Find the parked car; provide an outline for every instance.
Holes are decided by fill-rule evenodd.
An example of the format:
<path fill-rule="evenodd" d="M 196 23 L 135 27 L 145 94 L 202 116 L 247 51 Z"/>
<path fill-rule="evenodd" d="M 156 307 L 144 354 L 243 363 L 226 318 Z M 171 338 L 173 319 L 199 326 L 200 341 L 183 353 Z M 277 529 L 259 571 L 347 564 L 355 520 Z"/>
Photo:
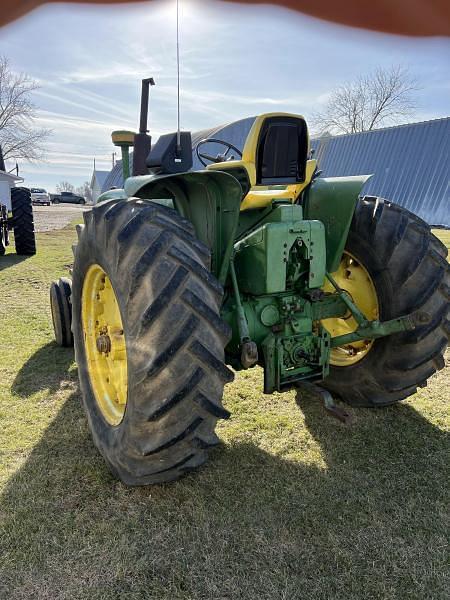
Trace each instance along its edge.
<path fill-rule="evenodd" d="M 86 202 L 85 198 L 72 192 L 62 192 L 59 194 L 51 194 L 50 196 L 52 203 L 66 203 L 85 204 Z"/>
<path fill-rule="evenodd" d="M 31 198 L 32 204 L 41 205 L 45 205 L 50 206 L 51 202 L 50 194 L 46 190 L 42 188 L 31 188 L 30 190 L 31 194 Z"/>

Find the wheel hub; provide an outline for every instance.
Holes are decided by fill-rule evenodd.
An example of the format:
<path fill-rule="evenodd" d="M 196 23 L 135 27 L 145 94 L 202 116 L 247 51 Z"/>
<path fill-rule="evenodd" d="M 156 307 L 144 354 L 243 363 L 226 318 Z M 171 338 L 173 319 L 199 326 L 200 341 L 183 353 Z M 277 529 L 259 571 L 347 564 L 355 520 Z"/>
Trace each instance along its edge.
<path fill-rule="evenodd" d="M 348 293 L 352 300 L 363 313 L 368 320 L 374 320 L 379 318 L 379 305 L 375 285 L 367 270 L 353 255 L 345 251 L 338 269 L 332 276 L 339 286 Z M 334 366 L 349 366 L 356 363 L 365 357 L 373 346 L 373 340 L 363 340 L 335 348 L 331 350 L 330 364 Z M 354 332 L 358 325 L 349 312 L 342 317 L 326 319 L 321 322 L 333 337 Z M 333 292 L 334 288 L 328 281 L 323 288 L 325 292 Z"/>
<path fill-rule="evenodd" d="M 91 385 L 96 401 L 105 420 L 111 425 L 118 425 L 124 417 L 127 400 L 127 368 L 126 345 L 121 315 L 115 292 L 109 278 L 99 265 L 95 264 L 88 269 L 84 279 L 82 295 L 82 319 L 87 365 Z"/>

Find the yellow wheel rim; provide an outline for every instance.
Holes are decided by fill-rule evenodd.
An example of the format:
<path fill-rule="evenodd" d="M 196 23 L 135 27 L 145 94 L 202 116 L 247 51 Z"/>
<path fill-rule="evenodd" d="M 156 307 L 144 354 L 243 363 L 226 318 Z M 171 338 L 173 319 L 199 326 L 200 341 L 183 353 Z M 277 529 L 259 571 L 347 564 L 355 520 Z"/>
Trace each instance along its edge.
<path fill-rule="evenodd" d="M 333 274 L 333 278 L 342 289 L 348 292 L 353 301 L 366 317 L 368 320 L 379 319 L 379 305 L 375 286 L 368 272 L 358 260 L 351 254 L 345 251 L 338 270 Z M 331 350 L 330 364 L 334 366 L 348 366 L 356 363 L 366 356 L 372 347 L 374 340 L 361 340 Z M 333 337 L 351 333 L 357 329 L 357 323 L 349 312 L 343 318 L 330 318 L 322 321 L 323 325 Z M 327 292 L 336 291 L 328 280 L 323 289 Z"/>
<path fill-rule="evenodd" d="M 103 416 L 110 425 L 117 425 L 122 421 L 125 411 L 127 400 L 127 369 L 126 346 L 122 320 L 116 296 L 110 280 L 104 271 L 98 264 L 94 264 L 88 270 L 84 280 L 82 294 L 82 321 L 88 373 L 95 398 Z"/>

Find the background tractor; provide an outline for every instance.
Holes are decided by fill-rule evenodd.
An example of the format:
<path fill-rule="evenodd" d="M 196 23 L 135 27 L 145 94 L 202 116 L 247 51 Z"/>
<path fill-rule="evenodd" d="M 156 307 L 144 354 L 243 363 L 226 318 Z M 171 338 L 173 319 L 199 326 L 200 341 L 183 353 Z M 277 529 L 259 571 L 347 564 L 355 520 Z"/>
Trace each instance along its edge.
<path fill-rule="evenodd" d="M 0 148 L 0 255 L 4 255 L 9 242 L 9 232 L 13 229 L 16 252 L 20 255 L 34 255 L 36 251 L 33 212 L 31 198 L 31 194 L 28 189 L 20 187 L 14 187 L 16 178 L 6 172 L 1 147 Z"/>
<path fill-rule="evenodd" d="M 217 157 L 206 153 L 208 139 L 198 145 L 197 152 L 207 168 L 193 173 L 190 133 L 184 132 L 161 136 L 152 149 L 146 119 L 149 80 L 145 80 L 140 133 L 114 132 L 113 141 L 123 149 L 125 188 L 104 193 L 94 208 L 84 213 L 84 225 L 79 226 L 72 279 L 52 283 L 52 311 L 58 342 L 69 346 L 73 339 L 83 401 L 93 438 L 112 471 L 125 483 L 137 485 L 170 481 L 206 462 L 208 449 L 218 444 L 215 428 L 218 419 L 231 416 L 222 404 L 223 386 L 234 378 L 234 372 L 260 365 L 264 373 L 264 391 L 269 394 L 313 381 L 354 406 L 378 407 L 390 405 L 413 394 L 443 363 L 443 354 L 448 343 L 449 273 L 445 247 L 433 236 L 427 224 L 403 208 L 378 197 L 358 197 L 367 177 L 321 178 L 315 160 L 310 159 L 308 130 L 303 116 L 279 113 L 263 114 L 255 120 L 242 152 L 224 141 Z M 128 149 L 134 144 L 133 176 L 129 176 Z"/>

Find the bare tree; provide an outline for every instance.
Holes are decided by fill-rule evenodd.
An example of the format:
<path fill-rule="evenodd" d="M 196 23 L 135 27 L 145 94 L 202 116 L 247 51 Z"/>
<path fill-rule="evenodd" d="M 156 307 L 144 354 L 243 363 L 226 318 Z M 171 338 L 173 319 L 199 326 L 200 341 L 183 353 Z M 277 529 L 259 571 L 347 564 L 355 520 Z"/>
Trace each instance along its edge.
<path fill-rule="evenodd" d="M 31 95 L 38 87 L 37 83 L 27 75 L 16 73 L 12 70 L 6 57 L 0 56 L 0 141 L 5 159 L 23 159 L 29 161 L 41 160 L 44 153 L 44 143 L 52 131 L 46 129 L 35 127 L 36 109 L 31 99 Z"/>
<path fill-rule="evenodd" d="M 352 133 L 371 130 L 384 126 L 399 124 L 408 120 L 414 112 L 416 105 L 414 98 L 414 93 L 418 88 L 407 69 L 401 66 L 394 66 L 388 69 L 379 68 L 371 74 L 359 77 L 356 81 L 344 84 L 334 89 L 323 111 L 315 113 L 311 121 L 314 129 L 319 133 L 329 132 L 333 134 Z"/>
<path fill-rule="evenodd" d="M 61 181 L 56 185 L 56 189 L 57 193 L 66 192 L 74 192 L 74 185 L 73 185 L 67 181 Z"/>
<path fill-rule="evenodd" d="M 79 195 L 84 197 L 88 203 L 92 202 L 92 192 L 89 181 L 85 181 L 82 185 L 76 188 L 76 193 Z"/>

